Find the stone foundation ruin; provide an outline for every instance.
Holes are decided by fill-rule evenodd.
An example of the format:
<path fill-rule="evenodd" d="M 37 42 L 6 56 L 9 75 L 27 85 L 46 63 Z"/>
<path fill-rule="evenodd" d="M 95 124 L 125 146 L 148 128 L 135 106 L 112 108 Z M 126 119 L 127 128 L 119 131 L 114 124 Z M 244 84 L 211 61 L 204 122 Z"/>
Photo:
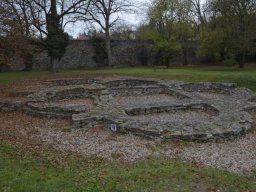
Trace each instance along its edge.
<path fill-rule="evenodd" d="M 16 96 L 21 95 L 23 96 L 28 95 L 28 99 L 25 103 L 0 100 L 0 110 L 7 111 L 23 110 L 24 112 L 32 115 L 43 116 L 51 118 L 67 118 L 71 119 L 73 129 L 91 128 L 95 126 L 102 126 L 114 132 L 129 133 L 145 137 L 153 138 L 157 137 L 165 139 L 171 139 L 175 138 L 193 141 L 212 141 L 221 138 L 243 134 L 252 129 L 255 122 L 254 115 L 256 111 L 256 94 L 248 89 L 238 87 L 234 84 L 220 83 L 190 83 L 175 81 L 133 78 L 109 80 L 91 79 L 62 79 L 48 80 L 40 91 L 32 92 L 22 92 L 10 93 Z"/>

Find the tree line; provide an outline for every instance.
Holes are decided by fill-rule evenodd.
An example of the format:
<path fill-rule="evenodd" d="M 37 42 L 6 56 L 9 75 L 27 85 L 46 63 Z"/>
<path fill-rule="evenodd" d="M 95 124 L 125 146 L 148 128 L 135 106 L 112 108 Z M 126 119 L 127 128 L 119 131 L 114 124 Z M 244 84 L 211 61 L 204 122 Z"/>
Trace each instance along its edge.
<path fill-rule="evenodd" d="M 256 58 L 256 0 L 153 0 L 148 9 L 147 16 L 147 22 L 141 24 L 137 29 L 136 38 L 153 42 L 158 58 L 159 62 L 167 65 L 175 54 L 182 54 L 185 66 L 189 63 L 188 58 L 188 50 L 190 42 L 197 42 L 197 47 L 196 54 L 199 59 L 205 62 L 221 62 L 232 63 L 237 62 L 241 68 L 248 58 Z M 31 69 L 33 54 L 43 49 L 46 49 L 51 59 L 49 69 L 54 72 L 59 71 L 58 61 L 64 54 L 69 41 L 69 35 L 64 31 L 67 25 L 78 21 L 92 24 L 96 24 L 103 30 L 109 67 L 113 65 L 111 47 L 111 31 L 119 19 L 119 13 L 135 12 L 139 7 L 138 2 L 130 0 L 129 1 L 115 0 L 71 0 L 67 1 L 63 0 L 2 0 L 0 3 L 0 63 L 8 63 L 12 55 L 16 54 L 20 55 L 27 67 L 27 69 Z"/>
<path fill-rule="evenodd" d="M 112 65 L 110 41 L 110 28 L 117 22 L 118 18 L 117 13 L 126 12 L 130 11 L 134 4 L 131 1 L 127 2 L 120 0 L 72 0 L 68 1 L 62 0 L 1 0 L 0 5 L 0 53 L 2 57 L 0 62 L 7 62 L 6 58 L 14 53 L 21 52 L 20 55 L 24 56 L 24 62 L 27 63 L 31 62 L 32 53 L 38 50 L 38 40 L 40 40 L 41 47 L 46 49 L 51 59 L 51 63 L 49 69 L 54 72 L 59 71 L 58 61 L 64 54 L 69 41 L 69 36 L 65 31 L 65 27 L 70 23 L 80 22 L 97 23 L 104 31 L 105 35 L 105 39 L 108 57 L 108 65 Z M 113 20 L 112 15 L 115 15 L 116 19 Z M 36 41 L 36 43 L 31 41 Z"/>
<path fill-rule="evenodd" d="M 140 26 L 138 30 L 139 38 L 150 40 L 154 43 L 159 59 L 163 63 L 168 64 L 173 55 L 178 54 L 182 54 L 185 66 L 189 63 L 187 55 L 189 43 L 193 42 L 197 44 L 196 54 L 199 59 L 204 62 L 223 62 L 227 64 L 232 64 L 237 63 L 241 68 L 244 67 L 244 63 L 250 58 L 256 58 L 256 0 L 192 0 L 154 0 L 148 10 L 148 22 Z"/>

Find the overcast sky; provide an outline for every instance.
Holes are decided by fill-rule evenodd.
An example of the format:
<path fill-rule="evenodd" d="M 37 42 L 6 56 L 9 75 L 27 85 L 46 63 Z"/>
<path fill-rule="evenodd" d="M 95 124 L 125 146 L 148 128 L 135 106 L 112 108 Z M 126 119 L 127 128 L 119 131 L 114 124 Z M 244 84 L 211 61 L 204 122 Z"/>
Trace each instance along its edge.
<path fill-rule="evenodd" d="M 137 14 L 121 14 L 119 15 L 122 20 L 126 23 L 130 25 L 138 26 L 146 18 L 146 14 L 147 8 L 151 1 L 152 0 L 137 0 L 138 3 L 141 4 L 139 11 Z M 76 38 L 77 37 L 79 33 L 83 32 L 88 31 L 88 26 L 86 26 L 82 23 L 79 22 L 79 23 L 74 24 L 67 27 L 66 28 L 66 32 L 67 32 L 71 35 Z"/>

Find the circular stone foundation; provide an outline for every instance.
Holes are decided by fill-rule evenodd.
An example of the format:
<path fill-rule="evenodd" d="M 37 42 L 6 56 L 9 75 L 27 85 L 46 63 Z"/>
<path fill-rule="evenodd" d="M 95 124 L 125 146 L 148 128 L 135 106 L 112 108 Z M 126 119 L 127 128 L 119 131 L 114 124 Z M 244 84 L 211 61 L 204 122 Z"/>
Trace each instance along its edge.
<path fill-rule="evenodd" d="M 187 83 L 183 82 L 151 79 L 140 79 L 131 78 L 127 79 L 106 80 L 88 79 L 57 79 L 46 82 L 47 88 L 29 95 L 29 99 L 24 107 L 24 111 L 30 114 L 51 117 L 71 118 L 73 123 L 73 129 L 86 128 L 102 125 L 115 132 L 130 133 L 145 137 L 158 137 L 166 139 L 179 138 L 181 139 L 207 141 L 230 136 L 242 134 L 251 129 L 255 121 L 253 113 L 256 112 L 255 93 L 247 89 L 237 87 L 233 84 L 217 83 Z"/>

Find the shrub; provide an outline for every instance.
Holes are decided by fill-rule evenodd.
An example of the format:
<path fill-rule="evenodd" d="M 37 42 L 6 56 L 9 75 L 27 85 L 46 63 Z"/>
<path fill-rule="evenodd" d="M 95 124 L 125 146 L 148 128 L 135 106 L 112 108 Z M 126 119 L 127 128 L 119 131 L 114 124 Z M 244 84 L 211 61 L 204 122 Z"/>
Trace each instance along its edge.
<path fill-rule="evenodd" d="M 226 66 L 231 66 L 229 67 L 234 66 L 238 64 L 236 60 L 234 59 L 226 59 L 222 61 L 222 64 Z"/>

